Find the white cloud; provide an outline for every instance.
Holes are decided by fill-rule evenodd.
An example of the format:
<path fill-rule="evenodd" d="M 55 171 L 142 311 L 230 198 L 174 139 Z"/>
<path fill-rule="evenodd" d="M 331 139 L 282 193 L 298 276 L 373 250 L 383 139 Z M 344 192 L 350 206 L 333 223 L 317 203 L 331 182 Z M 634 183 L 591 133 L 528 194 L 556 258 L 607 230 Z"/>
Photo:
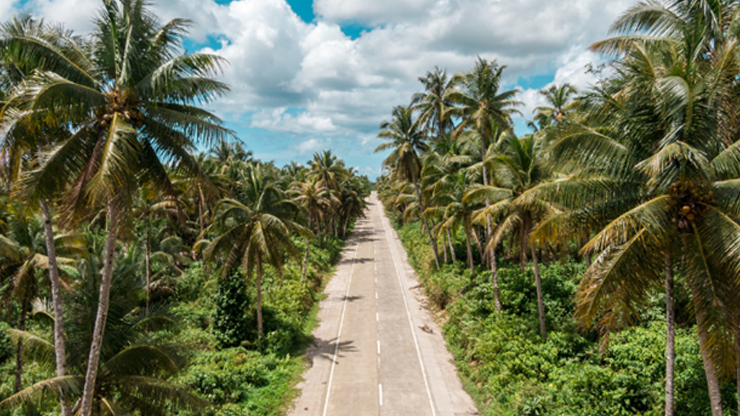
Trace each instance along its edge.
<path fill-rule="evenodd" d="M 295 146 L 295 148 L 299 153 L 301 155 L 313 154 L 313 153 L 329 149 L 331 144 L 331 139 L 320 139 L 312 138 L 302 142 Z"/>
<path fill-rule="evenodd" d="M 331 119 L 324 117 L 313 116 L 305 112 L 294 115 L 289 114 L 286 107 L 282 107 L 271 110 L 262 110 L 256 113 L 252 117 L 251 127 L 265 129 L 273 131 L 301 133 L 328 132 L 336 130 L 336 126 L 333 125 Z"/>

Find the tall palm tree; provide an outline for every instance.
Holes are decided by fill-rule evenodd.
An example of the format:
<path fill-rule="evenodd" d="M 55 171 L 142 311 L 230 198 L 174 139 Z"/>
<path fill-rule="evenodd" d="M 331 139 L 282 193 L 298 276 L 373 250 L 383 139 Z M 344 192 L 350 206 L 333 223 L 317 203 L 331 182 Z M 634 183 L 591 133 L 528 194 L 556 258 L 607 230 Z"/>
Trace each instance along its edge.
<path fill-rule="evenodd" d="M 460 118 L 461 122 L 454 131 L 454 135 L 458 137 L 471 127 L 478 131 L 480 135 L 480 154 L 481 160 L 485 160 L 490 138 L 499 130 L 509 130 L 511 126 L 511 115 L 519 112 L 514 108 L 523 104 L 515 99 L 518 89 L 501 91 L 502 73 L 506 66 L 499 66 L 495 60 L 490 62 L 479 57 L 471 71 L 454 75 L 452 82 L 454 88 L 448 91 L 446 98 L 457 105 L 448 108 L 448 117 Z M 494 279 L 497 280 L 497 268 L 495 250 L 489 253 L 488 257 Z M 490 177 L 485 162 L 482 166 L 482 178 L 484 186 L 491 186 Z M 491 219 L 488 219 L 486 225 L 487 238 L 491 238 L 492 228 Z M 486 201 L 486 206 L 490 205 L 490 201 Z"/>
<path fill-rule="evenodd" d="M 431 244 L 437 269 L 440 265 L 437 244 L 427 220 L 423 214 L 426 209 L 420 186 L 420 175 L 422 168 L 420 153 L 426 152 L 429 148 L 419 124 L 419 119 L 414 119 L 412 107 L 396 106 L 393 111 L 392 121 L 383 121 L 380 126 L 381 130 L 378 137 L 389 141 L 376 147 L 375 152 L 393 149 L 391 153 L 384 161 L 384 165 L 392 169 L 394 179 L 407 181 L 413 185 L 420 208 L 421 218 Z"/>
<path fill-rule="evenodd" d="M 541 145 L 542 139 L 537 135 L 529 135 L 519 138 L 512 134 L 507 134 L 502 136 L 497 155 L 494 158 L 496 185 L 496 193 L 499 197 L 494 203 L 476 212 L 476 221 L 483 222 L 490 218 L 500 218 L 500 223 L 488 243 L 489 251 L 501 243 L 506 234 L 519 236 L 521 271 L 525 270 L 528 249 L 530 251 L 536 287 L 540 331 L 543 336 L 547 335 L 542 287 L 535 241 L 530 241 L 529 235 L 540 219 L 552 213 L 557 208 L 547 201 L 536 197 L 527 192 L 550 180 L 555 176 L 547 163 L 547 156 Z M 492 199 L 493 195 L 484 187 L 479 194 L 471 191 L 470 199 Z M 509 191 L 507 195 L 504 189 Z"/>
<path fill-rule="evenodd" d="M 175 327 L 175 323 L 164 311 L 148 314 L 137 313 L 141 285 L 139 270 L 140 254 L 134 250 L 128 252 L 116 265 L 116 277 L 111 292 L 112 305 L 106 324 L 108 335 L 105 340 L 93 398 L 92 413 L 96 415 L 126 414 L 157 415 L 167 414 L 179 410 L 191 410 L 202 411 L 208 403 L 177 386 L 167 381 L 165 377 L 174 375 L 182 366 L 182 359 L 178 354 L 183 346 L 164 343 L 148 331 L 169 331 Z M 9 406 L 29 402 L 42 396 L 48 391 L 55 392 L 62 390 L 70 396 L 78 394 L 84 384 L 87 361 L 86 351 L 93 339 L 93 329 L 90 324 L 94 317 L 98 300 L 94 290 L 101 278 L 100 267 L 103 246 L 93 245 L 92 250 L 78 261 L 77 272 L 81 278 L 74 285 L 67 302 L 69 313 L 66 335 L 70 346 L 69 352 L 70 375 L 40 381 L 5 399 L 0 405 Z M 32 332 L 11 330 L 11 335 L 19 340 L 25 340 L 26 349 L 35 360 L 44 365 L 53 347 L 43 335 Z M 78 412 L 82 402 L 78 400 L 72 412 Z"/>
<path fill-rule="evenodd" d="M 207 232 L 215 232 L 217 236 L 210 244 L 204 254 L 207 261 L 222 260 L 222 278 L 226 278 L 239 263 L 246 275 L 251 277 L 256 272 L 257 304 L 257 329 L 260 336 L 263 332 L 261 283 L 265 264 L 273 266 L 278 273 L 282 273 L 284 254 L 296 258 L 300 253 L 290 238 L 292 234 L 310 236 L 312 232 L 293 220 L 298 207 L 274 185 L 273 179 L 265 174 L 261 165 L 248 168 L 239 184 L 237 199 L 223 199 L 219 204 L 212 225 Z"/>
<path fill-rule="evenodd" d="M 412 105 L 414 109 L 420 112 L 419 116 L 420 122 L 426 134 L 431 136 L 430 132 L 434 131 L 435 135 L 436 141 L 440 141 L 449 130 L 452 125 L 447 109 L 454 104 L 446 96 L 453 86 L 452 79 L 447 76 L 446 70 L 441 70 L 435 66 L 434 72 L 429 72 L 423 77 L 419 77 L 419 81 L 424 85 L 424 92 L 414 94 L 412 101 Z"/>
<path fill-rule="evenodd" d="M 107 208 L 108 238 L 93 340 L 91 344 L 80 415 L 90 415 L 107 311 L 116 246 L 116 238 L 125 217 L 130 214 L 132 199 L 140 183 L 149 183 L 166 195 L 175 195 L 164 164 L 195 174 L 199 173 L 198 166 L 188 152 L 196 147 L 192 137 L 211 142 L 228 139 L 232 133 L 220 126 L 219 118 L 197 106 L 227 92 L 227 87 L 214 79 L 224 61 L 221 57 L 205 54 L 181 54 L 181 40 L 189 25 L 188 20 L 176 19 L 162 25 L 143 0 L 126 0 L 119 2 L 105 2 L 96 20 L 91 44 L 79 51 L 78 65 L 64 73 L 42 72 L 26 78 L 21 87 L 9 100 L 19 111 L 28 112 L 36 125 L 71 126 L 74 132 L 43 158 L 41 166 L 27 178 L 30 196 L 47 198 L 63 190 L 60 220 L 67 225 L 79 223 L 90 204 L 103 203 Z"/>
<path fill-rule="evenodd" d="M 535 108 L 535 120 L 539 122 L 540 126 L 547 126 L 553 123 L 558 123 L 562 122 L 563 118 L 567 113 L 575 108 L 576 102 L 571 100 L 571 96 L 578 94 L 577 88 L 567 83 L 559 85 L 554 85 L 546 90 L 540 90 L 539 94 L 545 97 L 547 105 L 543 106 L 539 106 Z"/>
<path fill-rule="evenodd" d="M 584 325 L 597 324 L 605 333 L 633 321 L 638 306 L 644 303 L 652 288 L 663 285 L 667 296 L 666 415 L 673 414 L 673 274 L 676 269 L 684 276 L 691 292 L 713 416 L 723 415 L 717 371 L 733 367 L 733 339 L 738 330 L 733 316 L 736 303 L 728 298 L 733 293 L 740 259 L 732 246 L 740 237 L 737 219 L 738 165 L 737 123 L 725 115 L 737 112 L 737 98 L 731 98 L 737 72 L 735 48 L 714 49 L 712 59 L 696 59 L 692 52 L 707 47 L 703 38 L 685 27 L 678 39 L 633 41 L 618 45 L 627 53 L 616 65 L 620 75 L 605 85 L 603 92 L 591 99 L 594 105 L 592 119 L 570 127 L 551 146 L 553 158 L 580 148 L 574 162 L 580 164 L 578 173 L 541 189 L 547 198 L 571 209 L 544 222 L 537 233 L 542 238 L 550 238 L 585 222 L 598 231 L 582 251 L 599 256 L 584 276 L 578 295 L 577 316 Z M 594 119 L 606 128 L 599 132 L 588 124 Z M 705 11 L 693 10 L 698 22 Z M 613 189 L 621 189 L 616 199 Z"/>
<path fill-rule="evenodd" d="M 310 181 L 306 182 L 296 182 L 293 186 L 291 190 L 294 196 L 294 200 L 303 208 L 308 220 L 308 228 L 316 230 L 318 236 L 319 244 L 322 244 L 321 225 L 324 217 L 335 203 L 336 197 L 328 188 L 319 185 L 319 181 Z M 301 282 L 305 280 L 311 238 L 307 238 L 302 269 Z"/>
<path fill-rule="evenodd" d="M 3 92 L 3 101 L 0 110 L 0 128 L 3 132 L 0 142 L 0 165 L 4 165 L 2 175 L 9 180 L 17 180 L 22 171 L 26 168 L 22 161 L 33 160 L 43 149 L 69 136 L 66 128 L 55 125 L 41 127 L 35 125 L 29 112 L 24 111 L 8 101 L 23 84 L 26 78 L 40 72 L 49 71 L 74 77 L 77 68 L 84 60 L 82 39 L 74 36 L 60 26 L 47 24 L 28 16 L 14 19 L 0 25 L 0 88 Z M 65 376 L 67 367 L 64 340 L 63 309 L 53 230 L 50 198 L 38 198 L 36 202 L 40 208 L 45 232 L 47 257 L 49 264 L 48 271 L 51 284 L 51 295 L 55 318 L 54 327 L 54 341 L 57 376 Z M 64 397 L 60 397 L 61 410 L 62 416 L 68 416 L 70 412 L 69 405 Z"/>

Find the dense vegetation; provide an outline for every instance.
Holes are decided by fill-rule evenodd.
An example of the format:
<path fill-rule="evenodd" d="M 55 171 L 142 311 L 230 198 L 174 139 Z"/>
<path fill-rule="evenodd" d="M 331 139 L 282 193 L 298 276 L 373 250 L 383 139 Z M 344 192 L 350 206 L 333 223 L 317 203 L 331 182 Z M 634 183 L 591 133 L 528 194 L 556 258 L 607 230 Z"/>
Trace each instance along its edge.
<path fill-rule="evenodd" d="M 0 25 L 0 287 L 2 294 L 0 349 L 0 413 L 25 414 L 246 415 L 277 415 L 293 393 L 292 387 L 304 366 L 301 357 L 308 341 L 321 289 L 357 217 L 362 215 L 371 184 L 328 151 L 315 154 L 308 166 L 293 163 L 282 168 L 256 159 L 205 105 L 228 92 L 228 87 L 215 79 L 226 62 L 214 55 L 183 53 L 181 42 L 191 22 L 179 19 L 162 24 L 143 0 L 125 0 L 118 2 L 103 1 L 92 34 L 80 37 L 58 25 L 22 16 Z"/>
<path fill-rule="evenodd" d="M 383 163 L 386 170 L 377 186 L 387 210 L 407 222 L 417 222 L 431 252 L 431 263 L 440 272 L 427 272 L 430 296 L 451 313 L 447 331 L 459 359 L 469 354 L 462 370 L 479 383 L 492 412 L 543 414 L 712 414 L 737 413 L 738 390 L 722 387 L 729 383 L 740 390 L 740 253 L 737 249 L 740 242 L 740 56 L 740 9 L 737 1 L 653 0 L 639 2 L 612 24 L 612 37 L 591 46 L 592 50 L 613 59 L 603 68 L 594 69 L 601 77 L 596 86 L 580 92 L 570 85 L 554 85 L 540 92 L 547 105 L 536 108 L 529 134 L 518 137 L 513 133 L 512 116 L 518 113 L 517 91 L 503 88 L 503 65 L 479 58 L 471 70 L 451 76 L 438 68 L 420 78 L 424 89 L 408 105 L 395 107 L 390 121 L 381 124 L 379 151 L 393 150 Z M 536 312 L 537 336 L 528 331 L 533 307 Z M 514 274 L 508 259 L 519 258 L 519 272 Z M 459 254 L 454 244 L 460 237 L 465 247 Z M 592 350 L 596 334 L 602 356 Z M 576 330 L 589 334 L 585 339 Z"/>

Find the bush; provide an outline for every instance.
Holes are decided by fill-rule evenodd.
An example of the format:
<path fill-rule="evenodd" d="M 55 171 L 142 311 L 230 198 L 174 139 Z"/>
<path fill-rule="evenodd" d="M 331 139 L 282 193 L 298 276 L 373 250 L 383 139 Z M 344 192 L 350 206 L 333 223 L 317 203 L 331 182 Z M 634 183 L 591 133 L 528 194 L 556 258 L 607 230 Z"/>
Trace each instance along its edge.
<path fill-rule="evenodd" d="M 226 348 L 238 346 L 247 341 L 250 330 L 250 324 L 247 313 L 250 306 L 249 298 L 247 297 L 245 283 L 239 272 L 228 277 L 218 280 L 218 292 L 216 300 L 216 307 L 213 318 L 212 328 L 217 340 L 221 346 Z"/>

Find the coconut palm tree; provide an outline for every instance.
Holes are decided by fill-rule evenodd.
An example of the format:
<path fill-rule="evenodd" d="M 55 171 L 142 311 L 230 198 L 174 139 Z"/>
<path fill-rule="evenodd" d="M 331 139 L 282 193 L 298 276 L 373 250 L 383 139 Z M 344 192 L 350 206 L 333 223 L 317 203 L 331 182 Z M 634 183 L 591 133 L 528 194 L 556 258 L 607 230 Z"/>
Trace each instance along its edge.
<path fill-rule="evenodd" d="M 434 72 L 429 72 L 423 77 L 419 77 L 419 81 L 424 85 L 424 92 L 414 94 L 412 101 L 412 105 L 413 109 L 420 112 L 419 119 L 425 133 L 430 137 L 433 130 L 436 141 L 441 140 L 451 127 L 452 123 L 448 116 L 447 109 L 454 104 L 447 97 L 448 92 L 453 88 L 452 79 L 447 76 L 446 70 L 441 70 L 435 66 Z"/>
<path fill-rule="evenodd" d="M 26 78 L 42 71 L 49 71 L 74 77 L 76 67 L 84 62 L 83 41 L 56 25 L 50 25 L 27 16 L 22 18 L 14 18 L 10 21 L 0 25 L 0 88 L 3 101 L 0 110 L 0 128 L 3 132 L 0 142 L 0 164 L 3 168 L 2 176 L 10 181 L 17 180 L 22 171 L 27 168 L 22 161 L 32 160 L 46 147 L 66 138 L 69 134 L 66 128 L 57 125 L 39 126 L 34 123 L 30 113 L 22 110 L 8 101 L 22 85 Z M 54 329 L 54 340 L 57 375 L 63 377 L 66 373 L 63 318 L 63 309 L 52 222 L 49 198 L 38 198 L 34 203 L 39 206 L 44 226 L 46 241 L 46 251 L 49 264 L 48 270 L 51 284 L 51 295 L 55 318 Z M 62 416 L 67 416 L 71 413 L 66 399 L 60 397 Z"/>
<path fill-rule="evenodd" d="M 515 99 L 518 89 L 501 91 L 501 78 L 505 66 L 499 66 L 495 60 L 490 62 L 479 57 L 471 71 L 454 75 L 452 82 L 455 87 L 448 91 L 446 98 L 457 105 L 448 108 L 448 117 L 458 117 L 461 121 L 452 134 L 457 138 L 464 133 L 466 129 L 473 128 L 480 134 L 480 160 L 485 161 L 488 148 L 489 141 L 498 130 L 509 130 L 511 126 L 511 115 L 519 112 L 514 108 L 523 104 Z M 487 165 L 482 163 L 482 182 L 484 186 L 491 186 L 491 180 Z M 491 251 L 488 256 L 494 278 L 497 280 L 497 268 L 495 251 Z M 493 230 L 490 218 L 486 224 L 486 234 L 489 239 Z M 490 205 L 490 201 L 486 201 L 486 206 Z"/>
<path fill-rule="evenodd" d="M 264 166 L 254 165 L 247 169 L 238 185 L 238 199 L 223 199 L 218 205 L 212 226 L 207 231 L 217 235 L 205 251 L 204 256 L 207 261 L 213 262 L 220 258 L 222 262 L 222 278 L 227 278 L 232 270 L 239 264 L 247 276 L 252 277 L 256 270 L 257 306 L 257 328 L 259 336 L 263 333 L 261 284 L 265 264 L 271 265 L 278 273 L 282 273 L 284 253 L 295 258 L 300 254 L 290 237 L 292 233 L 308 237 L 312 235 L 310 231 L 293 220 L 298 209 L 297 205 L 285 196 L 283 192 L 274 185 L 274 180 L 263 172 Z"/>
<path fill-rule="evenodd" d="M 126 414 L 157 415 L 167 414 L 175 410 L 202 410 L 208 403 L 166 380 L 165 376 L 172 376 L 181 368 L 183 360 L 177 353 L 184 347 L 157 341 L 147 331 L 168 331 L 175 327 L 174 321 L 162 309 L 150 314 L 138 313 L 142 283 L 140 279 L 140 254 L 133 250 L 126 253 L 115 266 L 117 276 L 110 292 L 112 303 L 106 323 L 107 331 L 110 335 L 105 338 L 93 398 L 92 415 Z M 101 279 L 100 268 L 104 245 L 92 243 L 90 252 L 76 265 L 81 280 L 76 281 L 67 300 L 69 314 L 67 327 L 68 332 L 70 375 L 40 381 L 5 399 L 0 406 L 12 406 L 31 401 L 48 392 L 64 391 L 68 396 L 78 395 L 84 385 L 87 360 L 86 352 L 93 339 L 94 328 L 89 324 L 94 320 L 98 300 L 94 290 Z M 11 329 L 11 337 L 24 341 L 25 348 L 31 357 L 43 364 L 52 356 L 53 346 L 42 334 Z M 79 411 L 82 401 L 78 400 L 72 412 Z"/>
<path fill-rule="evenodd" d="M 552 238 L 585 222 L 598 231 L 582 252 L 599 256 L 583 278 L 578 297 L 577 317 L 585 325 L 597 324 L 605 333 L 631 322 L 653 288 L 663 286 L 667 296 L 666 414 L 673 414 L 673 270 L 684 275 L 692 297 L 713 416 L 723 415 L 717 371 L 734 367 L 735 302 L 728 298 L 734 291 L 737 264 L 740 260 L 732 246 L 740 237 L 736 214 L 738 165 L 737 123 L 725 116 L 737 111 L 737 98 L 731 99 L 737 73 L 734 48 L 714 50 L 712 60 L 694 59 L 691 52 L 706 47 L 703 38 L 684 33 L 678 41 L 633 41 L 631 45 L 619 44 L 626 54 L 616 65 L 620 74 L 605 85 L 602 92 L 588 99 L 594 104 L 593 117 L 563 131 L 551 147 L 553 159 L 578 147 L 578 156 L 571 160 L 581 168 L 567 178 L 548 185 L 538 191 L 548 199 L 570 209 L 545 221 L 534 234 L 541 238 Z M 599 131 L 592 126 L 595 121 L 605 127 Z M 620 189 L 620 196 L 615 199 L 614 189 Z"/>
<path fill-rule="evenodd" d="M 542 139 L 537 135 L 529 135 L 519 138 L 512 134 L 502 135 L 494 160 L 496 187 L 482 187 L 480 193 L 472 192 L 468 199 L 496 201 L 476 213 L 476 221 L 483 222 L 491 218 L 500 218 L 496 232 L 492 234 L 487 246 L 490 251 L 501 243 L 507 234 L 519 236 L 520 265 L 522 272 L 526 269 L 527 251 L 530 251 L 536 287 L 540 331 L 543 336 L 547 335 L 542 287 L 535 241 L 530 241 L 529 235 L 540 219 L 549 214 L 557 208 L 545 200 L 531 196 L 528 192 L 544 182 L 551 180 L 554 175 L 547 162 L 547 156 L 541 145 Z M 491 193 L 491 188 L 496 193 Z"/>
<path fill-rule="evenodd" d="M 574 109 L 577 103 L 571 100 L 571 96 L 578 94 L 577 88 L 567 83 L 560 85 L 553 85 L 546 90 L 540 90 L 539 94 L 545 97 L 547 104 L 546 106 L 539 106 L 535 108 L 535 121 L 539 122 L 540 128 L 555 123 L 561 123 L 566 113 Z"/>
<path fill-rule="evenodd" d="M 423 214 L 426 209 L 420 185 L 420 175 L 422 168 L 420 154 L 427 151 L 429 147 L 426 142 L 418 120 L 413 118 L 413 109 L 405 106 L 396 106 L 393 111 L 393 116 L 391 122 L 385 121 L 380 125 L 381 131 L 377 137 L 388 141 L 378 146 L 374 152 L 378 152 L 393 149 L 390 155 L 384 160 L 383 164 L 392 169 L 394 179 L 407 181 L 413 185 L 420 209 L 421 218 L 431 244 L 437 269 L 440 265 L 437 244 L 427 220 Z"/>
<path fill-rule="evenodd" d="M 60 219 L 67 226 L 79 223 L 91 204 L 102 203 L 107 207 L 108 238 L 94 340 L 91 344 L 80 415 L 90 415 L 104 329 L 116 247 L 116 237 L 126 216 L 130 214 L 132 199 L 141 183 L 149 183 L 165 195 L 175 195 L 165 165 L 197 175 L 200 171 L 189 151 L 196 149 L 194 138 L 210 142 L 229 139 L 231 132 L 220 126 L 219 118 L 197 106 L 227 92 L 227 86 L 213 79 L 224 62 L 222 58 L 206 54 L 181 54 L 181 40 L 189 25 L 188 20 L 176 19 L 162 25 L 143 0 L 126 0 L 119 2 L 104 2 L 95 23 L 90 45 L 80 50 L 77 65 L 66 72 L 39 72 L 27 78 L 8 101 L 20 111 L 28 113 L 36 125 L 71 126 L 74 132 L 44 157 L 39 168 L 26 179 L 28 195 L 37 198 L 48 198 L 63 190 Z"/>

